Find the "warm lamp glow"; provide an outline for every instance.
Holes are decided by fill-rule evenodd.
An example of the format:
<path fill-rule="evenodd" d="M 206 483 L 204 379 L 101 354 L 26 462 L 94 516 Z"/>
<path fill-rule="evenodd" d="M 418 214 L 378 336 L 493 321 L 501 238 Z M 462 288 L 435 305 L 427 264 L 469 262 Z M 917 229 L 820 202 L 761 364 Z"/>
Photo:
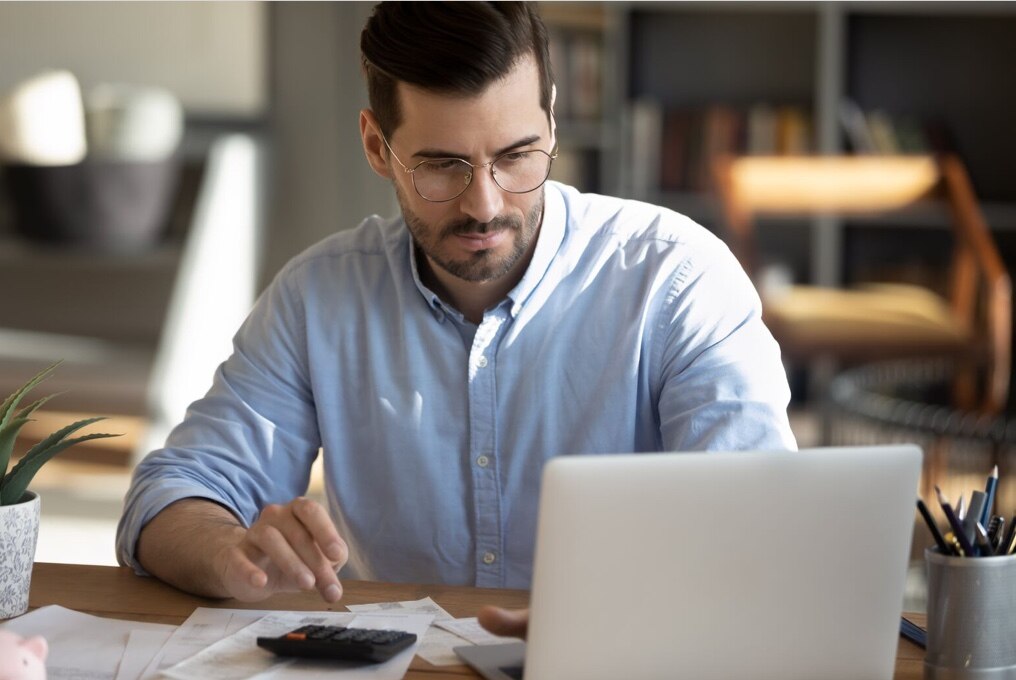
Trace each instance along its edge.
<path fill-rule="evenodd" d="M 785 212 L 815 211 L 865 212 L 899 208 L 922 197 L 934 186 L 939 177 L 936 164 L 931 157 L 840 157 L 834 158 L 812 157 L 747 157 L 734 160 L 731 170 L 731 178 L 740 201 L 758 211 Z"/>

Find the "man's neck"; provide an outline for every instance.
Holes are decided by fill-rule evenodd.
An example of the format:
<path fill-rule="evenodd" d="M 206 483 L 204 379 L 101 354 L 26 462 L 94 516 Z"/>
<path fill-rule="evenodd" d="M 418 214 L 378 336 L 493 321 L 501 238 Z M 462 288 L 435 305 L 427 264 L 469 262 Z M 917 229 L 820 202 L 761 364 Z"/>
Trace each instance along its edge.
<path fill-rule="evenodd" d="M 484 312 L 499 303 L 518 283 L 525 273 L 531 261 L 539 239 L 538 231 L 527 251 L 515 264 L 511 270 L 497 279 L 478 282 L 464 280 L 451 274 L 436 264 L 418 249 L 416 253 L 421 279 L 425 285 L 432 289 L 441 299 L 462 313 L 467 320 L 478 325 L 482 320 Z"/>

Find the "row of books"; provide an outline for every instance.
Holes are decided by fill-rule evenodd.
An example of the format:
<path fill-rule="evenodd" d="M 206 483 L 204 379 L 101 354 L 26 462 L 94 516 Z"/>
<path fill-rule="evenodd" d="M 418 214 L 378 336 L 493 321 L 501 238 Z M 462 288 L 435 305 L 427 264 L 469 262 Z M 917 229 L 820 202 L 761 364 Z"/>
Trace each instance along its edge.
<path fill-rule="evenodd" d="M 698 108 L 664 108 L 654 100 L 638 100 L 631 104 L 632 156 L 631 174 L 633 194 L 647 199 L 658 191 L 709 191 L 712 187 L 710 166 L 714 158 L 722 154 L 783 155 L 809 154 L 814 150 L 813 122 L 811 112 L 799 106 L 773 106 L 764 102 L 745 107 L 714 105 Z"/>
<path fill-rule="evenodd" d="M 795 105 L 774 106 L 763 102 L 741 107 L 717 104 L 700 107 L 667 108 L 652 100 L 636 100 L 631 105 L 631 191 L 634 196 L 651 199 L 659 191 L 707 192 L 712 190 L 711 165 L 717 155 L 803 155 L 816 152 L 813 116 L 809 110 Z M 848 148 L 852 153 L 893 155 L 955 152 L 956 146 L 949 127 L 940 121 L 902 115 L 894 115 L 878 110 L 865 111 L 849 100 L 843 100 L 839 113 Z"/>
<path fill-rule="evenodd" d="M 596 33 L 584 31 L 552 30 L 550 40 L 550 54 L 557 90 L 555 112 L 559 120 L 586 120 L 598 118 L 602 110 L 602 73 L 604 64 L 602 39 Z"/>
<path fill-rule="evenodd" d="M 887 155 L 955 152 L 955 143 L 948 126 L 942 121 L 925 119 L 910 115 L 893 114 L 877 109 L 865 111 L 852 100 L 846 98 L 840 105 L 839 116 L 850 150 L 858 154 L 882 154 Z"/>

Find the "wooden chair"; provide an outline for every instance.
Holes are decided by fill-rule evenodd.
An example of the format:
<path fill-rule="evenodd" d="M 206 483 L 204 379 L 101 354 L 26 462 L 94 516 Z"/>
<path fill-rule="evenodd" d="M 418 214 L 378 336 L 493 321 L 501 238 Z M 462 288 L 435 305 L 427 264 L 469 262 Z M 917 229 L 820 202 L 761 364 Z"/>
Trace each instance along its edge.
<path fill-rule="evenodd" d="M 849 363 L 892 358 L 944 355 L 955 357 L 959 368 L 954 388 L 955 406 L 990 413 L 1000 412 L 1007 402 L 1010 376 L 1011 332 L 1011 281 L 981 212 L 963 163 L 956 156 L 840 157 L 720 157 L 712 166 L 732 249 L 750 275 L 758 276 L 755 224 L 759 216 L 876 215 L 905 208 L 919 202 L 949 211 L 954 236 L 947 296 L 919 286 L 904 284 L 868 284 L 851 289 L 793 285 L 763 296 L 764 317 L 788 360 L 806 362 L 822 357 Z"/>

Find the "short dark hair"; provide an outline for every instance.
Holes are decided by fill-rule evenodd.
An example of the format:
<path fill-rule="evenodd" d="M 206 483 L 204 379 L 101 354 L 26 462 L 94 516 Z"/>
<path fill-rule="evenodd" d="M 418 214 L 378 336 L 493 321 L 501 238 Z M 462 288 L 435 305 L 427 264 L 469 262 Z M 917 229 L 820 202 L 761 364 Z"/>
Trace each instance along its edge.
<path fill-rule="evenodd" d="M 399 80 L 433 92 L 463 95 L 476 95 L 507 74 L 524 57 L 532 54 L 538 67 L 540 82 L 540 104 L 550 119 L 553 81 L 546 28 L 532 4 L 527 2 L 403 2 L 389 1 L 376 5 L 361 34 L 361 58 L 367 83 L 369 103 L 384 133 L 389 136 L 401 123 L 401 114 L 396 88 Z"/>

